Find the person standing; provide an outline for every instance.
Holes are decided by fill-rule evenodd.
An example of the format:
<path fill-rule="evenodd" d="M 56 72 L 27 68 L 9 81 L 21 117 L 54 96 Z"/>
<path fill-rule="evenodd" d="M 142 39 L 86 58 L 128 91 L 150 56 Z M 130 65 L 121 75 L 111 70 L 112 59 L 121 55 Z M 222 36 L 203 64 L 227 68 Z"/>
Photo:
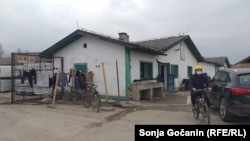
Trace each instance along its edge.
<path fill-rule="evenodd" d="M 82 95 L 86 93 L 87 89 L 86 77 L 85 74 L 80 71 L 77 71 L 76 74 L 76 79 L 78 83 L 79 87 L 79 90 Z"/>

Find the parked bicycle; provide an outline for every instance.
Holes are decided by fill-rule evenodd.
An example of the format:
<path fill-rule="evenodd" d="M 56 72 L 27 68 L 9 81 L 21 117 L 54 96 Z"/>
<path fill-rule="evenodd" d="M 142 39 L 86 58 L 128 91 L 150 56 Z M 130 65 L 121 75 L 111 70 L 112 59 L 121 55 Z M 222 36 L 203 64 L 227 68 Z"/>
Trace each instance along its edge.
<path fill-rule="evenodd" d="M 87 88 L 87 92 L 84 96 L 83 101 L 83 105 L 87 108 L 91 107 L 90 106 L 95 110 L 98 112 L 100 111 L 101 101 L 100 96 L 99 98 L 99 93 L 96 89 L 97 85 L 93 84 L 92 85 L 88 85 Z"/>
<path fill-rule="evenodd" d="M 197 89 L 196 92 L 201 92 L 201 96 L 200 94 L 196 99 L 195 104 L 195 109 L 193 111 L 193 115 L 195 119 L 198 119 L 200 114 L 201 114 L 200 123 L 201 124 L 209 125 L 210 123 L 210 113 L 209 108 L 206 101 L 205 102 L 204 95 L 206 94 L 207 90 L 205 89 Z"/>
<path fill-rule="evenodd" d="M 84 96 L 84 94 L 80 92 L 78 91 L 80 90 L 75 90 L 73 91 L 72 92 L 72 98 L 73 104 L 78 105 L 83 104 Z"/>
<path fill-rule="evenodd" d="M 72 104 L 73 104 L 73 100 L 72 89 L 74 88 L 70 87 L 61 87 L 57 86 L 56 89 L 57 93 L 56 91 L 57 95 L 56 93 L 56 99 L 57 103 Z"/>
<path fill-rule="evenodd" d="M 83 104 L 83 100 L 84 96 L 81 92 L 78 91 L 80 90 L 75 90 L 74 88 L 70 86 L 64 87 L 58 87 L 60 86 L 56 87 L 57 92 L 56 97 L 57 104 L 58 103 L 69 104 L 73 104 L 78 105 Z"/>

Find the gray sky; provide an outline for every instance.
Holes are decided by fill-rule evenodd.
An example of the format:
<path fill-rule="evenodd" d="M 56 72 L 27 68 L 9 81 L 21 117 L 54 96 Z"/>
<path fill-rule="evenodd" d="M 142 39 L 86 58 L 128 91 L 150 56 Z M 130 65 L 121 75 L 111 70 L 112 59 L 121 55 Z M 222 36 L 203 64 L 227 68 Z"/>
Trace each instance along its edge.
<path fill-rule="evenodd" d="M 200 52 L 203 57 L 215 57 L 224 56 L 228 57 L 230 63 L 233 64 L 249 56 L 250 56 L 250 44 L 249 40 L 250 36 L 250 0 L 0 0 L 0 42 L 6 54 L 15 53 L 19 47 L 23 51 L 35 52 L 42 51 L 46 49 L 77 29 L 82 28 L 99 33 L 111 36 L 118 39 L 118 32 L 124 32 L 128 33 L 130 41 L 139 41 L 174 36 L 181 34 L 189 35 Z"/>

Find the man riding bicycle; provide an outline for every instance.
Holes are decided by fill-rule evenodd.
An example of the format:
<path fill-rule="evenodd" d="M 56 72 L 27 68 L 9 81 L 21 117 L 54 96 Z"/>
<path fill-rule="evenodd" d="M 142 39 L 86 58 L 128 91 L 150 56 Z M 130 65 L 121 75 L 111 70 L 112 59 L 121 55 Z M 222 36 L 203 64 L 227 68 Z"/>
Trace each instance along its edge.
<path fill-rule="evenodd" d="M 191 96 L 192 110 L 194 110 L 195 106 L 194 108 L 196 98 L 201 95 L 201 92 L 196 92 L 197 89 L 202 89 L 207 88 L 209 92 L 213 89 L 210 87 L 210 83 L 208 79 L 208 76 L 201 72 L 203 71 L 203 70 L 202 66 L 198 65 L 197 65 L 194 70 L 195 70 L 195 71 L 194 75 L 191 76 L 190 81 L 190 92 Z M 208 98 L 207 95 L 204 95 L 204 98 L 208 105 L 209 107 L 210 105 L 210 103 Z"/>

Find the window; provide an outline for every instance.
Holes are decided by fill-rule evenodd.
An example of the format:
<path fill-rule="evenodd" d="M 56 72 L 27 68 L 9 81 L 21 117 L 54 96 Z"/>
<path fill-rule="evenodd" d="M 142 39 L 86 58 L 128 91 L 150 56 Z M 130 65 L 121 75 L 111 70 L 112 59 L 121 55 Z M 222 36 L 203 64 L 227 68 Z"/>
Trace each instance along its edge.
<path fill-rule="evenodd" d="M 220 72 L 217 72 L 214 77 L 213 80 L 213 81 L 217 82 L 219 80 Z"/>
<path fill-rule="evenodd" d="M 152 79 L 153 77 L 153 63 L 149 62 L 140 62 L 140 75 L 141 79 Z"/>
<path fill-rule="evenodd" d="M 231 80 L 230 76 L 228 72 L 220 71 L 222 72 L 218 72 L 215 76 L 213 80 L 213 81 L 220 82 L 230 82 Z"/>
<path fill-rule="evenodd" d="M 188 66 L 187 70 L 187 74 L 188 78 L 190 78 L 192 74 L 192 67 L 190 66 Z"/>
<path fill-rule="evenodd" d="M 174 76 L 174 78 L 178 78 L 178 66 L 176 65 L 171 65 L 171 74 L 175 75 Z"/>
<path fill-rule="evenodd" d="M 239 75 L 238 77 L 240 81 L 238 82 L 241 84 L 246 85 L 250 85 L 250 74 L 241 74 L 243 75 Z"/>
<path fill-rule="evenodd" d="M 219 77 L 219 81 L 222 82 L 230 82 L 229 73 L 227 72 L 223 72 Z"/>

